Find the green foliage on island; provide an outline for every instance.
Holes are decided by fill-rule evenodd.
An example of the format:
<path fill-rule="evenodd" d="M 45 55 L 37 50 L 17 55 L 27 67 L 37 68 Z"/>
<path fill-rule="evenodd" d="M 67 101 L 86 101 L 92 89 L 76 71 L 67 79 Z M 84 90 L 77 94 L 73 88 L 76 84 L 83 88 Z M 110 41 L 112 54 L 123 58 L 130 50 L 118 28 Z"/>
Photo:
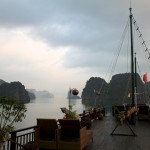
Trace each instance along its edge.
<path fill-rule="evenodd" d="M 18 81 L 16 82 L 10 82 L 10 83 L 3 81 L 5 80 L 0 79 L 0 98 L 6 96 L 4 97 L 12 98 L 18 101 L 19 102 L 25 103 L 29 103 L 31 99 L 32 100 L 35 100 L 37 98 L 53 98 L 54 96 L 53 94 L 48 91 L 44 90 L 45 91 L 38 91 L 34 89 L 26 89 L 24 85 L 22 85 L 22 83 Z"/>
<path fill-rule="evenodd" d="M 3 82 L 0 86 L 0 97 L 6 97 L 14 99 L 18 101 L 19 102 L 26 103 L 30 102 L 30 98 L 27 91 L 26 90 L 24 85 L 23 85 L 19 82 L 10 82 L 12 83 Z"/>
<path fill-rule="evenodd" d="M 83 103 L 87 105 L 95 106 L 117 105 L 115 104 L 130 104 L 131 102 L 131 73 L 123 73 L 125 74 L 120 74 L 114 75 L 109 83 L 107 83 L 104 79 L 97 77 L 91 77 L 86 83 L 85 88 L 84 88 L 81 96 L 82 100 Z M 140 76 L 138 75 L 140 74 L 136 74 L 137 88 L 137 97 L 138 103 L 147 103 L 149 100 L 150 95 L 148 91 L 150 91 L 150 84 L 149 82 L 145 84 L 142 81 Z M 129 98 L 129 94 L 130 92 L 130 96 Z"/>

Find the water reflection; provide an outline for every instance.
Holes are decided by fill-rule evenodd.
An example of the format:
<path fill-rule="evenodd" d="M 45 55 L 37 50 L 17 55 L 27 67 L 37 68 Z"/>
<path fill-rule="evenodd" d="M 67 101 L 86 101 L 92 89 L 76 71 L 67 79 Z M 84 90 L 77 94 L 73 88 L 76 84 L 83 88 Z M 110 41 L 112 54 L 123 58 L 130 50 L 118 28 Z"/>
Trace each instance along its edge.
<path fill-rule="evenodd" d="M 27 110 L 26 114 L 26 118 L 20 123 L 18 123 L 15 125 L 16 129 L 26 128 L 27 127 L 36 125 L 36 119 L 39 118 L 53 118 L 58 119 L 63 118 L 64 114 L 62 112 L 60 108 L 64 107 L 68 108 L 69 104 L 69 102 L 67 98 L 59 97 L 55 98 L 49 99 L 37 99 L 33 101 L 31 101 L 31 103 L 26 104 Z M 84 109 L 85 111 L 85 107 L 82 103 L 82 100 L 80 99 L 72 99 L 71 101 L 70 99 L 70 103 L 73 107 L 72 106 L 72 110 L 77 112 L 79 114 L 83 112 Z M 111 106 L 105 106 L 106 116 L 110 116 L 112 111 L 111 108 Z"/>
<path fill-rule="evenodd" d="M 30 103 L 52 103 L 54 100 L 54 98 L 37 98 L 35 99 L 30 101 Z"/>
<path fill-rule="evenodd" d="M 26 116 L 26 118 L 20 123 L 18 123 L 15 125 L 17 130 L 18 129 L 19 129 L 31 126 L 36 125 L 36 119 L 39 118 L 57 118 L 55 119 L 63 118 L 63 115 L 65 114 L 62 113 L 60 108 L 63 107 L 69 108 L 68 107 L 69 105 L 68 100 L 67 98 L 57 97 L 58 98 L 46 99 L 37 99 L 33 101 L 31 101 L 31 103 L 26 104 L 27 109 Z M 85 108 L 86 107 L 82 104 L 81 99 L 74 99 L 70 101 L 70 103 L 73 107 L 72 110 L 76 110 L 78 114 L 79 113 L 82 113 Z"/>

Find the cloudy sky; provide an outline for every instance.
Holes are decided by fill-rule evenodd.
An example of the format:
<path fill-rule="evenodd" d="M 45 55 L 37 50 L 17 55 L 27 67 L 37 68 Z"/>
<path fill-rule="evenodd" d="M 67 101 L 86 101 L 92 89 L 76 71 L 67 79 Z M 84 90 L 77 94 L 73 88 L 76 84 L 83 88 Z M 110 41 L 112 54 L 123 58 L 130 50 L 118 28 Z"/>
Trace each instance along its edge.
<path fill-rule="evenodd" d="M 107 76 L 113 55 L 117 48 L 128 19 L 129 15 L 130 0 L 0 0 L 0 79 L 7 81 L 5 82 L 19 81 L 28 89 L 33 88 L 37 90 L 47 90 L 56 95 L 61 94 L 66 95 L 68 89 L 76 87 L 80 91 L 80 95 L 87 81 L 91 77 L 100 77 L 109 80 L 109 75 Z M 133 13 L 139 27 L 146 42 L 147 47 L 150 48 L 150 0 L 132 0 Z M 121 67 L 120 67 L 118 72 L 128 72 L 127 62 L 128 58 L 124 55 L 120 54 L 121 60 L 119 63 Z M 150 73 L 149 70 L 143 67 L 139 70 L 143 73 L 145 72 Z"/>

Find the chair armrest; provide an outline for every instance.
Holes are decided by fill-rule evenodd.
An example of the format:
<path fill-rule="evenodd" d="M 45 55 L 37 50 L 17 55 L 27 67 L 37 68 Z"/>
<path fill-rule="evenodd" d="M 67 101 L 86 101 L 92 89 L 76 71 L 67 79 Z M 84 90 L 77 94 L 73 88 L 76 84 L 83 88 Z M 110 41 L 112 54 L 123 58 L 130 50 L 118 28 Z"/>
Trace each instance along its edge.
<path fill-rule="evenodd" d="M 93 134 L 92 130 L 87 130 L 86 127 L 82 127 L 84 128 L 80 129 L 80 144 L 82 149 L 87 146 L 87 145 L 90 141 L 91 139 L 93 142 Z"/>
<path fill-rule="evenodd" d="M 85 133 L 87 129 L 86 128 L 85 126 L 81 128 L 80 131 L 80 136 Z"/>
<path fill-rule="evenodd" d="M 87 138 L 89 135 L 90 137 L 93 136 L 92 130 L 87 130 L 86 127 L 82 127 L 84 128 L 80 129 L 80 136 L 81 142 L 83 139 L 84 141 L 86 137 Z"/>
<path fill-rule="evenodd" d="M 39 139 L 40 135 L 40 133 L 39 128 L 35 128 L 35 140 L 38 139 Z"/>
<path fill-rule="evenodd" d="M 57 129 L 56 131 L 56 135 L 57 141 L 61 139 L 61 129 Z"/>

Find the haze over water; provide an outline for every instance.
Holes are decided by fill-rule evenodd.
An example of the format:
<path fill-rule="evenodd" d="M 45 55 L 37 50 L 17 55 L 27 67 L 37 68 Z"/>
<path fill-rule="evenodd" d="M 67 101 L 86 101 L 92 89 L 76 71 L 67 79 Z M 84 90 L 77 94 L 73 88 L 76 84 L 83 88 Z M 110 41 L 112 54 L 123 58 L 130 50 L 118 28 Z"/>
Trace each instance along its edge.
<path fill-rule="evenodd" d="M 55 119 L 63 118 L 64 115 L 59 108 L 64 107 L 68 108 L 68 99 L 64 97 L 56 97 L 51 99 L 46 98 L 40 99 L 37 98 L 36 100 L 29 102 L 31 103 L 26 104 L 27 109 L 26 116 L 26 117 L 22 122 L 18 123 L 15 125 L 16 129 L 26 128 L 27 127 L 36 125 L 36 119 L 39 118 L 57 118 Z M 73 105 L 73 110 L 76 110 L 78 114 L 79 113 L 82 113 L 84 109 L 85 111 L 85 106 L 82 104 L 81 99 L 74 99 L 76 100 L 71 100 L 71 105 Z"/>

